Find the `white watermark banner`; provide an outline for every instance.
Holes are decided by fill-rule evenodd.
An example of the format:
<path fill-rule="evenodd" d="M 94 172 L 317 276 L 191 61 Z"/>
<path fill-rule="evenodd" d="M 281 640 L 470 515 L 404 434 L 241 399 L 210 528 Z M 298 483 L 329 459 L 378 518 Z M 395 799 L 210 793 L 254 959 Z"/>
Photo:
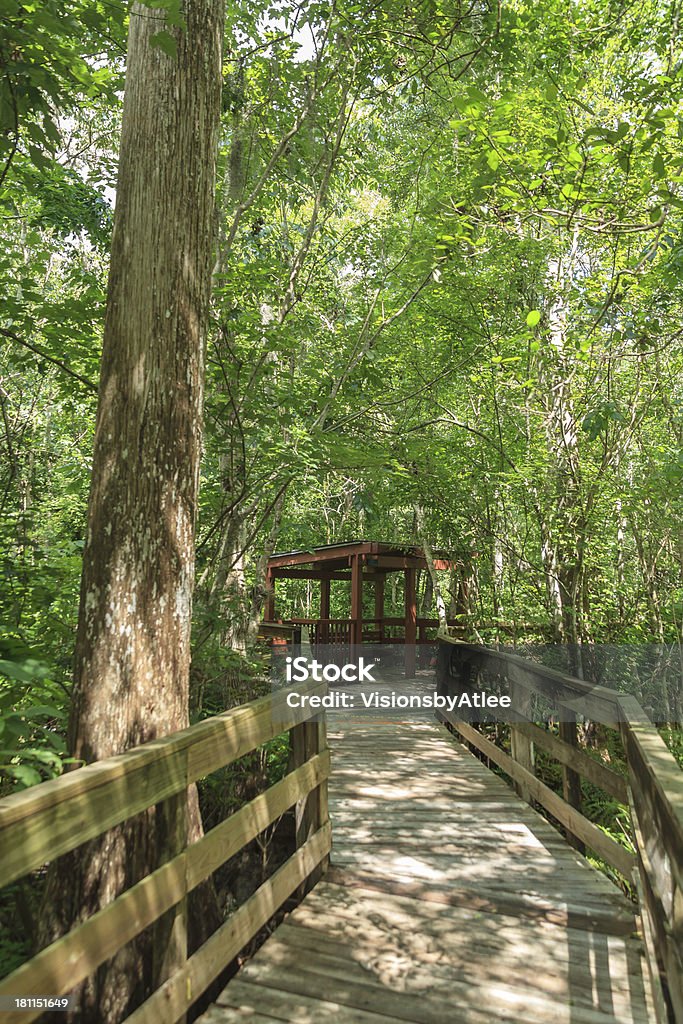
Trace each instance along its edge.
<path fill-rule="evenodd" d="M 282 717 L 307 703 L 308 710 L 325 711 L 336 719 L 362 723 L 367 717 L 415 722 L 443 712 L 469 721 L 514 723 L 524 719 L 539 722 L 589 720 L 618 721 L 622 713 L 610 706 L 606 691 L 635 697 L 645 717 L 655 722 L 681 721 L 683 701 L 680 661 L 672 645 L 542 645 L 532 648 L 501 648 L 486 651 L 473 645 L 437 643 L 408 646 L 401 644 L 281 645 L 273 649 L 271 682 Z M 298 690 L 308 681 L 326 684 L 327 693 L 304 696 Z"/>

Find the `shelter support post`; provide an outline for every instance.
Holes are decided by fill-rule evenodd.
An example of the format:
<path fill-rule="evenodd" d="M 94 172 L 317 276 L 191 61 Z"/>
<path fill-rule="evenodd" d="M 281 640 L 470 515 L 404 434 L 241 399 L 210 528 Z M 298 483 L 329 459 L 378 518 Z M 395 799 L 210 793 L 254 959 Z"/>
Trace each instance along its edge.
<path fill-rule="evenodd" d="M 362 590 L 362 565 L 361 556 L 357 554 L 352 556 L 351 604 L 351 644 L 357 646 L 362 643 L 362 621 L 363 613 Z"/>
<path fill-rule="evenodd" d="M 405 624 L 404 628 L 405 636 L 404 646 L 405 658 L 405 678 L 415 678 L 415 660 L 417 632 L 416 626 L 417 622 L 416 603 L 415 568 L 405 568 Z"/>
<path fill-rule="evenodd" d="M 374 614 L 377 621 L 378 638 L 381 643 L 385 640 L 384 618 L 384 603 L 386 574 L 382 573 L 378 573 L 374 582 L 374 599 L 375 607 Z"/>
<path fill-rule="evenodd" d="M 329 644 L 330 640 L 330 635 L 329 622 L 330 614 L 330 603 L 331 581 L 328 577 L 320 579 L 320 608 L 321 628 L 321 639 L 323 644 Z"/>

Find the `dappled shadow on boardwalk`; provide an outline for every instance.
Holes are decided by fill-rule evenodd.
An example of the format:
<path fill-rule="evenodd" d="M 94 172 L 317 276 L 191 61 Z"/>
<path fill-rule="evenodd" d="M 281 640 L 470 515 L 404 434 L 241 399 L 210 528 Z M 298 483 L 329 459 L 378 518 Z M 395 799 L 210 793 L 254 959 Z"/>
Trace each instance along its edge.
<path fill-rule="evenodd" d="M 569 1024 L 642 1024 L 653 1019 L 631 905 L 608 879 L 596 872 L 553 828 L 432 720 L 392 721 L 331 714 L 329 728 L 333 765 L 329 797 L 334 840 L 331 870 L 222 994 L 210 1020 L 285 1020 L 314 1024 L 326 1021 L 384 1024 L 391 1020 L 441 1024 L 482 1024 L 494 1021 Z"/>

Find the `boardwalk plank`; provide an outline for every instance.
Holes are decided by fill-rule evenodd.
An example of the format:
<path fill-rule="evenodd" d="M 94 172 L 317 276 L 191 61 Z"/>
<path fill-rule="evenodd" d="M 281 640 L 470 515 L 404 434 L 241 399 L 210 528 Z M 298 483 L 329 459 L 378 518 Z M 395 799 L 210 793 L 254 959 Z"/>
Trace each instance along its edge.
<path fill-rule="evenodd" d="M 368 999 L 387 999 L 387 989 L 410 1004 L 410 1016 L 416 1016 L 415 1001 L 428 997 L 431 1003 L 466 1003 L 475 992 L 492 1008 L 505 1009 L 511 1003 L 532 1009 L 531 1016 L 549 1013 L 549 1001 L 560 1000 L 582 1010 L 587 1020 L 593 1020 L 595 1011 L 618 1014 L 618 1018 L 638 1024 L 646 1014 L 644 998 L 637 999 L 605 982 L 601 988 L 595 988 L 589 963 L 573 965 L 570 983 L 567 970 L 539 970 L 534 964 L 496 960 L 495 965 L 469 956 L 458 969 L 425 954 L 419 958 L 412 954 L 408 958 L 397 951 L 380 951 L 366 948 L 361 954 L 340 945 L 334 953 L 323 939 L 311 957 L 311 946 L 297 946 L 291 940 L 291 932 L 286 932 L 281 939 L 272 938 L 267 962 L 255 961 L 244 971 L 244 977 L 262 981 L 283 971 L 287 974 L 299 974 L 301 965 L 306 973 L 318 975 L 336 985 L 346 984 L 377 990 Z M 438 1006 L 438 1018 L 442 1017 L 443 1007 Z M 534 992 L 533 998 L 528 997 L 530 986 Z"/>
<path fill-rule="evenodd" d="M 554 900 L 546 896 L 495 890 L 482 885 L 473 890 L 457 886 L 433 886 L 414 881 L 393 880 L 332 867 L 325 880 L 353 888 L 386 893 L 416 899 L 423 903 L 439 903 L 480 912 L 514 915 L 567 927 L 618 935 L 632 935 L 637 927 L 631 905 L 613 905 L 602 902 Z"/>
<path fill-rule="evenodd" d="M 562 835 L 435 722 L 348 721 L 333 713 L 328 717 L 332 767 L 329 796 L 333 835 L 332 868 L 226 988 L 202 1024 L 276 1020 L 308 1024 L 548 1024 L 649 1024 L 655 1020 L 633 904 L 562 839 Z"/>
<path fill-rule="evenodd" d="M 549 949 L 550 939 L 535 949 L 537 956 L 543 953 L 544 965 L 542 972 L 538 968 L 538 961 L 529 958 L 529 942 L 521 942 L 518 950 L 504 949 L 493 941 L 483 941 L 455 944 L 432 942 L 430 936 L 421 936 L 420 940 L 410 943 L 378 943 L 376 933 L 372 931 L 372 941 L 364 939 L 351 929 L 341 930 L 338 935 L 299 922 L 282 925 L 282 934 L 271 940 L 357 963 L 379 975 L 409 961 L 411 969 L 398 987 L 423 989 L 431 984 L 423 969 L 428 966 L 434 971 L 434 977 L 450 984 L 451 980 L 466 980 L 470 983 L 475 977 L 486 982 L 504 983 L 513 987 L 538 985 L 540 991 L 576 988 L 580 982 L 586 984 L 585 990 L 578 994 L 580 999 L 593 1005 L 595 992 L 608 993 L 615 979 L 621 984 L 627 981 L 635 993 L 638 988 L 638 964 L 629 962 L 629 951 L 612 943 L 599 943 L 595 947 L 558 944 L 558 949 Z M 589 961 L 598 953 L 607 968 L 602 976 L 596 977 Z M 568 968 L 571 961 L 571 986 L 568 980 Z M 303 958 L 310 964 L 314 959 L 309 956 Z M 642 992 L 637 1001 L 642 1004 Z"/>
<path fill-rule="evenodd" d="M 572 1003 L 550 1000 L 533 993 L 515 991 L 505 986 L 497 986 L 488 981 L 483 986 L 461 985 L 451 981 L 451 996 L 439 996 L 432 991 L 427 995 L 407 993 L 390 987 L 348 978 L 337 979 L 328 972 L 319 973 L 312 969 L 312 961 L 298 962 L 295 970 L 290 964 L 281 965 L 268 958 L 255 958 L 245 970 L 245 975 L 258 984 L 260 993 L 267 987 L 297 997 L 306 996 L 321 1000 L 330 1000 L 354 1010 L 386 1015 L 416 1024 L 452 1024 L 456 1020 L 481 1023 L 499 1019 L 536 1024 L 605 1024 L 606 1019 L 617 1024 L 642 1024 L 642 1017 L 616 1012 L 607 1016 L 602 1010 L 585 1008 Z"/>

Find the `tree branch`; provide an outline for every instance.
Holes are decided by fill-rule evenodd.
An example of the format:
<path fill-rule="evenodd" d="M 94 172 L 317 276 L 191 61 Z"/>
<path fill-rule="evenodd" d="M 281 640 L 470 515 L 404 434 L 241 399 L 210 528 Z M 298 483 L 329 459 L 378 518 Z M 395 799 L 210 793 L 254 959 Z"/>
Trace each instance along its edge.
<path fill-rule="evenodd" d="M 46 353 L 43 349 L 21 337 L 14 332 L 6 328 L 0 327 L 0 335 L 1 335 L 38 355 L 41 358 L 54 365 L 73 378 L 77 380 L 95 394 L 98 392 L 98 386 L 92 381 L 73 370 L 64 362 Z"/>

